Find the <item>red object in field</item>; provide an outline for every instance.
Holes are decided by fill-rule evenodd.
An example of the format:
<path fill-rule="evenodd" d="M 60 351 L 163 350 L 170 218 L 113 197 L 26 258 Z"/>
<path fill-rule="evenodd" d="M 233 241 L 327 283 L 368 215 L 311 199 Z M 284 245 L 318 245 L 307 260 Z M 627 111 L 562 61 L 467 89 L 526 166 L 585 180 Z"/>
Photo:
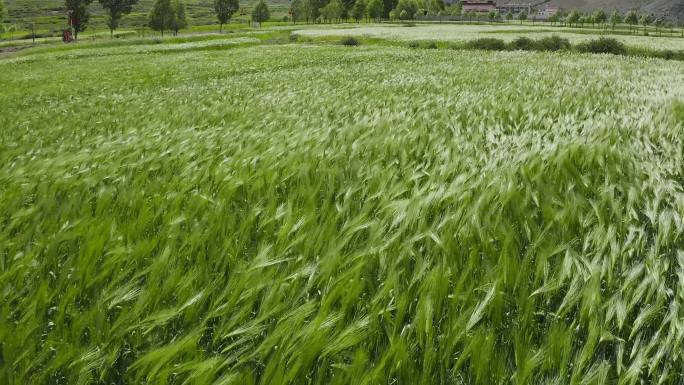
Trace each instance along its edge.
<path fill-rule="evenodd" d="M 63 31 L 62 38 L 64 43 L 69 43 L 73 41 L 74 40 L 71 31 L 68 29 Z"/>

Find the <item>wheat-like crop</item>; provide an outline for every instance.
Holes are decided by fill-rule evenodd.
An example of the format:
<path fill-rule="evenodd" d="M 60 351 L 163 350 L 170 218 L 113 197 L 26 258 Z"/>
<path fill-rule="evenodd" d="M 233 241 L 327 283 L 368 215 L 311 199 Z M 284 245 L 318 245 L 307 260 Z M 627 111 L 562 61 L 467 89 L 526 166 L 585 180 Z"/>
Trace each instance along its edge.
<path fill-rule="evenodd" d="M 105 48 L 99 56 L 48 53 L 0 63 L 0 384 L 594 384 L 681 383 L 684 364 L 684 246 L 683 137 L 684 63 L 648 59 L 572 54 L 419 50 L 396 47 L 282 45 L 167 53 L 157 50 Z"/>

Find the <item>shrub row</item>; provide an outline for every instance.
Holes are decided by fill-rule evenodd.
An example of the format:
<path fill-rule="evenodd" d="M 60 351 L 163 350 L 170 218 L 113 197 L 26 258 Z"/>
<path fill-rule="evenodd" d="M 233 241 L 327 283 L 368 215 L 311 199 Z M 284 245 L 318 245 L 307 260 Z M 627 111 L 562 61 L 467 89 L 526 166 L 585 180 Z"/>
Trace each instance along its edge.
<path fill-rule="evenodd" d="M 627 47 L 620 41 L 616 39 L 602 37 L 573 45 L 566 39 L 555 35 L 534 40 L 526 37 L 520 37 L 508 43 L 500 39 L 494 38 L 482 38 L 465 42 L 452 43 L 449 48 L 458 49 L 474 49 L 496 51 L 512 50 L 535 51 L 566 51 L 573 50 L 577 52 L 590 53 L 603 53 L 610 54 L 659 58 L 671 60 L 680 60 L 684 61 L 684 51 L 658 50 L 646 48 L 633 47 Z M 420 42 L 413 41 L 408 43 L 409 48 L 436 48 L 436 44 L 427 45 Z"/>
<path fill-rule="evenodd" d="M 500 39 L 494 38 L 482 38 L 465 42 L 452 43 L 449 47 L 456 49 L 474 49 L 496 51 L 512 50 L 535 51 L 567 51 L 572 50 L 585 53 L 604 53 L 609 54 L 660 58 L 670 60 L 677 60 L 684 61 L 684 51 L 663 50 L 635 47 L 627 47 L 618 39 L 602 37 L 573 45 L 566 39 L 554 35 L 534 40 L 527 37 L 520 37 L 508 43 Z M 409 48 L 415 48 L 434 49 L 438 48 L 438 43 L 434 41 L 411 41 L 407 43 Z M 354 37 L 345 37 L 339 43 L 346 46 L 356 46 L 362 43 Z M 297 41 L 296 36 L 290 40 Z"/>

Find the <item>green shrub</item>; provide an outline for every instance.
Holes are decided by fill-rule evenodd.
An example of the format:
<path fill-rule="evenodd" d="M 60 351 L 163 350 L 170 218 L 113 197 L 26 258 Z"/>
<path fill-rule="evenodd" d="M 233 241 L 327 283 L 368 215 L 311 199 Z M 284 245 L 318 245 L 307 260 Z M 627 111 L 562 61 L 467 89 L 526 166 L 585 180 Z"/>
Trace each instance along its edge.
<path fill-rule="evenodd" d="M 680 60 L 684 61 L 684 51 L 662 50 L 658 51 L 655 51 L 653 56 L 664 59 L 669 60 Z"/>
<path fill-rule="evenodd" d="M 408 47 L 411 48 L 419 48 L 420 46 L 420 42 L 416 41 L 412 41 L 408 42 Z"/>
<path fill-rule="evenodd" d="M 678 121 L 684 124 L 684 101 L 680 102 L 674 102 L 673 109 L 674 116 L 676 121 Z"/>
<path fill-rule="evenodd" d="M 506 45 L 504 41 L 500 39 L 490 38 L 482 38 L 466 42 L 465 48 L 471 49 L 492 50 L 506 50 Z"/>
<path fill-rule="evenodd" d="M 510 43 L 509 47 L 514 50 L 522 50 L 527 51 L 536 50 L 538 45 L 535 41 L 529 38 L 525 37 L 519 37 Z"/>
<path fill-rule="evenodd" d="M 422 48 L 433 49 L 437 49 L 438 47 L 436 42 L 434 41 L 423 42 Z"/>
<path fill-rule="evenodd" d="M 554 35 L 553 36 L 540 39 L 536 41 L 536 49 L 542 51 L 554 51 L 567 50 L 571 48 L 571 45 L 568 39 L 562 38 L 558 36 Z"/>
<path fill-rule="evenodd" d="M 340 43 L 345 46 L 357 46 L 361 43 L 355 38 L 350 36 L 351 37 L 346 37 L 342 39 Z"/>
<path fill-rule="evenodd" d="M 607 38 L 601 37 L 601 38 L 592 40 L 578 44 L 576 47 L 579 52 L 596 53 L 605 53 L 619 55 L 623 55 L 627 53 L 625 46 L 623 43 L 613 38 Z"/>

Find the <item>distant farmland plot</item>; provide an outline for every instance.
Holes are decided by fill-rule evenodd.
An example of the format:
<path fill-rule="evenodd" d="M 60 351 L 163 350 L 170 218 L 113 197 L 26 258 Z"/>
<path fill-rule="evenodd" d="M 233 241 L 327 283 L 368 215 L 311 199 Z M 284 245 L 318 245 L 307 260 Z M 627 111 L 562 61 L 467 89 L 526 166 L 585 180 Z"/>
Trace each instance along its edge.
<path fill-rule="evenodd" d="M 313 385 L 374 384 L 680 384 L 684 357 L 684 188 L 684 62 L 609 55 L 406 48 L 377 42 L 351 47 L 320 42 L 292 43 L 286 34 L 264 37 L 251 32 L 236 38 L 150 39 L 49 46 L 23 51 L 0 62 L 0 384 L 74 384 Z M 413 31 L 416 39 L 443 29 L 390 27 L 382 31 Z M 257 37 L 282 41 L 282 45 L 257 44 Z"/>

